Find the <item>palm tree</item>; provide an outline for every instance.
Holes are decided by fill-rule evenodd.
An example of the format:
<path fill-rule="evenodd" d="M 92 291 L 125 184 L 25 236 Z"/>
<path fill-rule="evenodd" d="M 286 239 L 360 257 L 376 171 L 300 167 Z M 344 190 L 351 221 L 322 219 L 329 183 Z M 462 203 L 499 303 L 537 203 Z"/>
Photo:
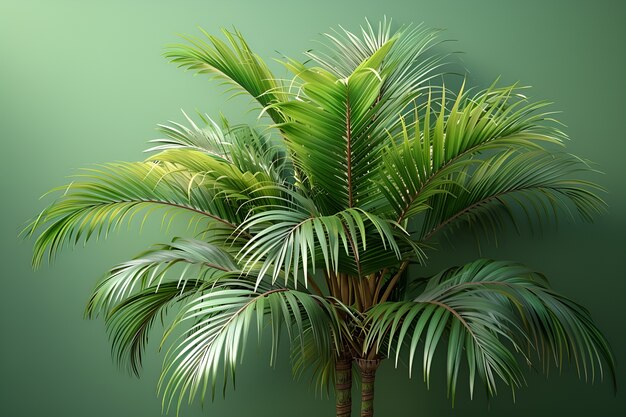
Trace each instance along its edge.
<path fill-rule="evenodd" d="M 165 56 L 181 67 L 221 79 L 237 93 L 249 94 L 260 112 L 260 127 L 215 122 L 207 116 L 159 126 L 164 138 L 156 140 L 150 157 L 141 162 L 107 164 L 85 171 L 69 185 L 58 189 L 59 196 L 30 223 L 25 234 L 36 235 L 33 263 L 37 268 L 46 256 L 51 261 L 63 247 L 101 236 L 160 211 L 166 221 L 186 212 L 194 236 L 160 244 L 111 269 L 96 288 L 86 310 L 88 316 L 104 315 L 116 358 L 137 374 L 153 323 L 174 306 L 180 306 L 162 339 L 175 338 L 167 353 L 159 385 L 165 410 L 227 387 L 252 333 L 271 332 L 271 362 L 277 359 L 280 336 L 288 335 L 294 374 L 310 373 L 317 388 L 334 389 L 337 416 L 350 416 L 352 381 L 361 383 L 361 416 L 373 416 L 375 372 L 384 358 L 408 364 L 409 374 L 419 353 L 425 380 L 429 380 L 433 355 L 439 346 L 445 352 L 448 395 L 454 399 L 459 370 L 466 367 L 471 394 L 478 379 L 488 394 L 496 394 L 498 379 L 515 389 L 524 383 L 523 364 L 573 365 L 586 380 L 614 371 L 611 350 L 585 308 L 554 291 L 542 274 L 515 262 L 482 259 L 450 268 L 431 277 L 415 278 L 440 239 L 463 228 L 487 238 L 508 225 L 523 227 L 564 216 L 586 220 L 605 209 L 596 185 L 576 177 L 590 169 L 584 161 L 560 150 L 565 137 L 542 103 L 528 101 L 517 86 L 492 86 L 484 90 L 449 89 L 441 83 L 446 56 L 434 53 L 438 32 L 416 25 L 393 31 L 386 20 L 374 28 L 368 22 L 358 34 L 339 29 L 327 35 L 327 49 L 307 53 L 307 63 L 286 59 L 287 79 L 277 78 L 237 31 L 223 31 L 225 41 L 205 33 L 169 48 Z"/>

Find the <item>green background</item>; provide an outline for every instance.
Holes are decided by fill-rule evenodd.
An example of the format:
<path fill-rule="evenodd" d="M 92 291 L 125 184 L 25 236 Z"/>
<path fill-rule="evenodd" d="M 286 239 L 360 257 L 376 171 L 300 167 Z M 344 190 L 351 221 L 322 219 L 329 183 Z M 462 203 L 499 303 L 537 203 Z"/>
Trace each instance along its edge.
<path fill-rule="evenodd" d="M 245 114 L 246 99 L 227 101 L 219 85 L 180 71 L 160 57 L 165 44 L 176 40 L 176 33 L 197 33 L 197 25 L 215 34 L 221 26 L 240 28 L 260 55 L 268 59 L 286 55 L 302 58 L 301 52 L 314 46 L 319 33 L 339 24 L 355 30 L 366 16 L 374 21 L 386 14 L 399 23 L 424 22 L 429 26 L 447 28 L 443 38 L 458 40 L 444 45 L 443 50 L 465 52 L 459 57 L 470 72 L 469 83 L 485 87 L 499 75 L 504 82 L 520 81 L 534 87 L 528 95 L 554 101 L 572 139 L 568 150 L 596 162 L 605 174 L 595 179 L 610 191 L 605 195 L 611 211 L 593 224 L 567 224 L 540 237 L 504 235 L 499 247 L 482 247 L 483 256 L 522 261 L 548 274 L 556 288 L 587 306 L 615 349 L 619 382 L 625 383 L 625 315 L 626 200 L 623 183 L 626 177 L 623 96 L 626 89 L 626 12 L 622 1 L 426 1 L 418 0 L 390 1 L 208 1 L 0 1 L 0 154 L 2 275 L 0 300 L 0 415 L 5 417 L 160 416 L 161 408 L 155 389 L 162 357 L 152 343 L 141 381 L 124 373 L 113 364 L 102 321 L 84 321 L 81 311 L 96 281 L 107 268 L 132 256 L 151 242 L 165 242 L 169 238 L 157 226 L 138 236 L 135 230 L 65 253 L 54 266 L 33 272 L 30 268 L 31 243 L 16 239 L 20 226 L 49 200 L 37 200 L 48 189 L 67 182 L 67 176 L 92 163 L 142 159 L 147 140 L 156 138 L 155 123 L 183 119 L 179 109 L 200 110 L 216 117 L 221 111 L 233 120 L 253 120 L 253 115 Z M 527 388 L 518 391 L 515 404 L 505 386 L 490 403 L 480 396 L 471 402 L 464 386 L 453 409 L 446 399 L 443 376 L 435 378 L 429 392 L 417 374 L 410 382 L 405 371 L 385 362 L 377 379 L 377 416 L 626 416 L 626 395 L 622 389 L 614 396 L 609 383 L 584 384 L 570 371 L 546 378 L 530 371 Z M 305 381 L 291 382 L 287 359 L 271 370 L 263 348 L 250 347 L 239 373 L 237 390 L 201 409 L 197 403 L 182 410 L 182 416 L 332 416 L 333 400 L 316 398 Z M 471 259 L 478 254 L 475 246 L 459 244 L 432 258 L 431 269 Z"/>

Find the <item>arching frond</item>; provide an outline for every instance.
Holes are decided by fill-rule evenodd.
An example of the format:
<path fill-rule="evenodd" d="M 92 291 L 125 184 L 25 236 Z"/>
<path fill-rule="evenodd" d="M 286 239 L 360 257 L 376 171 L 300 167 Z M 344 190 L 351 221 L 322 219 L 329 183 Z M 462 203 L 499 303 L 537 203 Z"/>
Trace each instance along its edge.
<path fill-rule="evenodd" d="M 283 101 L 287 99 L 281 82 L 276 79 L 262 59 L 251 50 L 248 44 L 240 32 L 236 30 L 232 32 L 225 30 L 221 30 L 226 38 L 226 42 L 203 31 L 204 38 L 189 36 L 182 36 L 189 44 L 176 44 L 171 46 L 165 54 L 168 59 L 179 66 L 193 71 L 199 74 L 206 73 L 221 79 L 239 91 L 248 93 L 264 107 L 278 101 Z M 282 122 L 282 118 L 279 112 L 269 109 L 268 113 L 276 123 Z"/>
<path fill-rule="evenodd" d="M 115 266 L 100 283 L 93 292 L 86 309 L 86 316 L 93 317 L 103 311 L 107 314 L 120 303 L 138 290 L 143 292 L 148 288 L 159 288 L 164 284 L 173 282 L 167 276 L 173 277 L 177 288 L 182 291 L 186 285 L 187 281 L 209 283 L 218 277 L 240 276 L 241 273 L 233 257 L 220 245 L 193 239 L 176 238 L 169 244 L 156 245 L 149 250 L 139 255 L 134 259 Z M 175 269 L 178 265 L 182 268 Z"/>
<path fill-rule="evenodd" d="M 494 234 L 501 230 L 504 221 L 512 221 L 516 227 L 521 217 L 526 217 L 531 230 L 534 223 L 558 219 L 562 214 L 575 218 L 575 212 L 584 220 L 591 220 L 595 215 L 604 211 L 606 205 L 594 192 L 601 189 L 591 182 L 576 178 L 577 174 L 589 170 L 588 166 L 580 159 L 568 154 L 560 153 L 550 153 L 539 150 L 526 152 L 507 151 L 488 158 L 478 166 L 467 166 L 454 176 L 454 180 L 442 187 L 443 192 L 429 198 L 426 202 L 430 208 L 422 225 L 421 239 L 426 240 L 450 226 L 463 224 L 479 231 Z"/>
<path fill-rule="evenodd" d="M 176 238 L 168 245 L 157 245 L 132 260 L 121 264 L 113 268 L 94 291 L 86 309 L 86 315 L 91 318 L 103 313 L 112 344 L 112 351 L 118 363 L 138 375 L 140 370 L 143 353 L 154 321 L 160 318 L 162 322 L 169 307 L 192 297 L 200 296 L 215 286 L 223 288 L 252 286 L 257 278 L 244 275 L 238 268 L 234 259 L 222 246 L 229 247 L 221 238 L 214 243 L 193 239 Z"/>
<path fill-rule="evenodd" d="M 303 341 L 296 336 L 311 330 L 318 354 L 330 356 L 336 342 L 338 318 L 334 309 L 325 299 L 302 292 L 280 288 L 255 291 L 251 288 L 216 288 L 189 302 L 170 331 L 189 321 L 195 322 L 190 329 L 168 353 L 159 386 L 164 398 L 164 407 L 168 409 L 177 396 L 179 407 L 186 396 L 191 402 L 199 392 L 203 399 L 206 391 L 210 386 L 214 397 L 219 368 L 223 369 L 224 391 L 229 378 L 234 378 L 237 362 L 241 360 L 251 326 L 255 327 L 260 339 L 266 325 L 271 328 L 272 340 L 272 351 L 270 363 L 274 363 L 282 329 L 286 330 L 292 344 L 299 343 L 305 349 Z"/>
<path fill-rule="evenodd" d="M 197 294 L 206 282 L 191 280 L 182 285 L 176 282 L 168 282 L 155 286 L 147 287 L 116 304 L 106 315 L 105 322 L 111 341 L 111 349 L 114 357 L 119 364 L 138 376 L 141 369 L 143 356 L 153 325 L 157 320 L 163 321 L 169 307 Z"/>
<path fill-rule="evenodd" d="M 277 182 L 292 182 L 291 162 L 287 159 L 286 150 L 282 142 L 273 140 L 269 134 L 261 134 L 248 125 L 236 125 L 232 126 L 224 119 L 221 127 L 207 115 L 200 115 L 201 122 L 195 122 L 183 112 L 189 127 L 177 122 L 171 122 L 165 125 L 159 125 L 159 130 L 167 137 L 150 141 L 157 144 L 146 152 L 178 150 L 176 151 L 194 151 L 199 152 L 220 162 L 229 162 L 241 171 L 254 174 L 263 173 L 271 177 Z M 177 163 L 182 163 L 186 160 L 182 158 Z"/>
<path fill-rule="evenodd" d="M 242 170 L 233 163 L 218 160 L 200 151 L 180 149 L 169 149 L 161 152 L 149 158 L 150 161 L 171 163 L 188 171 L 190 176 L 189 187 L 199 187 L 208 191 L 214 201 L 221 201 L 227 206 L 234 208 L 236 212 L 241 213 L 238 217 L 243 218 L 248 211 L 253 211 L 256 206 L 273 206 L 280 205 L 284 188 L 276 177 L 267 171 L 260 171 Z"/>
<path fill-rule="evenodd" d="M 282 270 L 286 281 L 291 277 L 296 286 L 301 271 L 306 286 L 309 269 L 314 273 L 318 264 L 323 262 L 325 270 L 339 272 L 341 251 L 358 262 L 359 254 L 370 250 L 372 255 L 378 251 L 392 251 L 397 259 L 401 259 L 401 252 L 396 240 L 396 233 L 392 227 L 400 227 L 376 216 L 359 209 L 347 209 L 332 216 L 318 216 L 302 210 L 273 209 L 264 211 L 249 218 L 242 225 L 243 229 L 259 229 L 238 254 L 245 270 L 259 264 L 260 268 L 259 279 L 268 272 L 274 282 Z M 368 246 L 368 234 L 378 234 L 375 247 Z M 360 269 L 356 271 L 360 276 Z"/>
<path fill-rule="evenodd" d="M 424 380 L 429 381 L 432 359 L 438 346 L 446 341 L 448 394 L 454 398 L 458 373 L 464 358 L 468 366 L 470 392 L 473 392 L 475 379 L 478 375 L 484 382 L 490 395 L 496 394 L 496 378 L 500 378 L 513 389 L 525 382 L 518 360 L 533 364 L 536 358 L 547 366 L 551 362 L 560 369 L 569 361 L 585 379 L 593 380 L 596 375 L 604 376 L 606 364 L 610 373 L 614 376 L 614 362 L 608 343 L 593 323 L 588 312 L 577 304 L 550 289 L 544 277 L 521 265 L 502 261 L 479 260 L 458 268 L 453 268 L 429 279 L 423 293 L 411 301 L 384 303 L 373 307 L 367 314 L 370 327 L 365 346 L 387 347 L 387 355 L 395 351 L 396 365 L 402 352 L 408 352 L 408 363 L 411 370 L 419 346 L 423 347 Z"/>
<path fill-rule="evenodd" d="M 406 123 L 402 119 L 402 128 L 386 151 L 384 157 L 384 168 L 379 180 L 381 189 L 399 222 L 431 207 L 428 201 L 432 196 L 448 192 L 446 188 L 454 178 L 449 175 L 463 169 L 472 162 L 471 157 L 487 151 L 511 149 L 541 149 L 544 143 L 560 144 L 563 134 L 552 126 L 540 122 L 549 116 L 540 111 L 546 103 L 528 103 L 518 95 L 518 87 L 512 86 L 503 88 L 491 87 L 472 96 L 463 92 L 463 87 L 448 110 L 448 102 L 444 93 L 437 111 L 430 95 L 422 110 L 416 107 L 412 122 Z"/>
<path fill-rule="evenodd" d="M 46 252 L 50 261 L 65 243 L 77 244 L 82 238 L 85 242 L 92 237 L 106 237 L 109 232 L 120 227 L 126 222 L 130 223 L 136 215 L 143 212 L 144 219 L 157 209 L 162 209 L 164 216 L 173 216 L 184 212 L 199 220 L 215 221 L 234 230 L 240 220 L 235 207 L 223 204 L 223 200 L 214 198 L 206 188 L 190 186 L 195 179 L 174 165 L 136 162 L 109 164 L 96 169 L 88 169 L 75 177 L 79 178 L 67 186 L 58 188 L 52 191 L 63 192 L 56 201 L 42 211 L 23 232 L 30 236 L 41 231 L 35 243 L 33 262 L 34 267 L 39 266 Z"/>

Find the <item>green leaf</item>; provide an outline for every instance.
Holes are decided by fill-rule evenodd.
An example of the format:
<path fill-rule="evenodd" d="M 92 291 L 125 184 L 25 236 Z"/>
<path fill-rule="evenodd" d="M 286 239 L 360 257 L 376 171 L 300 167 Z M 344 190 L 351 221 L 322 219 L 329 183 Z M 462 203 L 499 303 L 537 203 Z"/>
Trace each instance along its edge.
<path fill-rule="evenodd" d="M 206 73 L 224 80 L 238 90 L 248 93 L 258 101 L 263 108 L 274 102 L 286 100 L 284 89 L 281 82 L 275 78 L 263 60 L 251 50 L 241 33 L 236 30 L 232 32 L 223 30 L 226 42 L 203 31 L 204 38 L 189 36 L 182 36 L 189 44 L 177 44 L 170 46 L 165 55 L 171 62 L 199 74 Z M 277 123 L 282 121 L 281 114 L 270 109 L 268 113 Z"/>
<path fill-rule="evenodd" d="M 118 265 L 113 268 L 96 288 L 87 306 L 86 313 L 87 317 L 93 317 L 103 310 L 107 314 L 113 308 L 136 291 L 144 291 L 148 288 L 158 288 L 165 283 L 169 284 L 167 275 L 174 276 L 176 287 L 183 291 L 189 278 L 193 282 L 213 282 L 216 278 L 233 277 L 240 277 L 244 279 L 232 255 L 219 245 L 193 239 L 175 238 L 169 245 L 157 245 L 133 259 Z M 183 269 L 175 270 L 176 266 L 183 266 Z"/>
<path fill-rule="evenodd" d="M 460 170 L 446 186 L 441 188 L 446 191 L 430 197 L 427 203 L 431 208 L 425 217 L 421 232 L 421 240 L 427 240 L 441 230 L 449 229 L 453 226 L 464 225 L 487 234 L 495 235 L 506 221 L 510 221 L 519 229 L 520 220 L 526 220 L 529 229 L 547 220 L 557 220 L 562 216 L 574 219 L 578 216 L 584 220 L 589 221 L 596 215 L 605 211 L 606 205 L 594 192 L 602 189 L 591 182 L 576 178 L 577 174 L 589 170 L 588 166 L 578 158 L 568 154 L 535 150 L 526 152 L 512 151 L 505 151 L 488 158 L 479 165 L 467 166 Z"/>
<path fill-rule="evenodd" d="M 242 218 L 236 211 L 238 207 L 218 198 L 206 188 L 195 186 L 193 177 L 171 164 L 145 162 L 108 164 L 96 169 L 85 169 L 83 174 L 77 175 L 77 180 L 65 187 L 60 187 L 55 190 L 62 193 L 55 202 L 41 212 L 24 231 L 29 236 L 41 231 L 35 242 L 33 265 L 38 268 L 47 251 L 50 262 L 63 245 L 68 243 L 77 244 L 82 238 L 85 242 L 94 237 L 106 237 L 112 231 L 121 228 L 125 221 L 129 226 L 136 215 L 142 213 L 144 219 L 156 209 L 161 209 L 165 216 L 173 216 L 177 213 L 186 213 L 198 221 L 204 220 L 235 229 Z"/>
<path fill-rule="evenodd" d="M 422 293 L 410 301 L 381 303 L 371 308 L 367 313 L 366 324 L 370 329 L 366 337 L 364 349 L 388 347 L 388 355 L 395 348 L 396 366 L 402 352 L 408 350 L 408 364 L 410 373 L 417 348 L 422 345 L 424 377 L 428 384 L 432 359 L 445 331 L 447 345 L 446 354 L 448 395 L 454 399 L 459 371 L 464 356 L 469 370 L 469 387 L 472 395 L 477 374 L 482 379 L 489 395 L 496 395 L 496 376 L 513 389 L 522 385 L 524 380 L 519 361 L 527 362 L 532 365 L 536 360 L 544 364 L 554 363 L 560 369 L 570 362 L 585 379 L 594 379 L 597 373 L 603 379 L 606 366 L 611 374 L 615 375 L 614 360 L 607 341 L 601 334 L 585 309 L 549 288 L 543 276 L 519 264 L 485 259 L 472 262 L 462 267 L 452 268 L 429 279 Z"/>
<path fill-rule="evenodd" d="M 292 348 L 298 346 L 301 350 L 313 349 L 323 361 L 329 360 L 338 330 L 337 316 L 333 306 L 323 299 L 303 292 L 279 288 L 256 291 L 254 289 L 216 286 L 205 294 L 190 301 L 184 308 L 179 317 L 168 331 L 166 337 L 183 322 L 194 321 L 190 329 L 181 337 L 179 342 L 168 351 L 159 387 L 164 397 L 164 408 L 169 409 L 176 396 L 178 409 L 186 396 L 191 402 L 198 393 L 204 398 L 206 390 L 210 387 L 214 398 L 219 366 L 223 369 L 223 386 L 225 391 L 229 376 L 234 377 L 237 363 L 243 355 L 247 333 L 254 322 L 266 323 L 268 319 L 272 334 L 272 363 L 275 359 L 279 341 L 280 328 L 285 325 L 287 329 Z M 306 345 L 301 339 L 303 334 L 310 338 Z M 265 326 L 261 324 L 257 329 L 261 334 Z"/>

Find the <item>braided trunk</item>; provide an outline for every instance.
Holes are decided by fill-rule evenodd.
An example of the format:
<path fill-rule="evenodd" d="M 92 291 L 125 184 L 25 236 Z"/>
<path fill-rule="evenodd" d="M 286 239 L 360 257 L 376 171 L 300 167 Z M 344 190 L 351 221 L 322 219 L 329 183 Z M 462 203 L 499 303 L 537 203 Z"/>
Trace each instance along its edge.
<path fill-rule="evenodd" d="M 361 417 L 372 417 L 374 414 L 374 393 L 375 377 L 376 371 L 380 363 L 380 359 L 373 359 L 371 360 L 358 358 L 356 361 L 359 367 L 361 376 Z"/>
<path fill-rule="evenodd" d="M 351 393 L 352 387 L 352 358 L 348 356 L 340 356 L 335 363 L 335 387 L 336 409 L 336 417 L 351 417 L 352 401 Z"/>

